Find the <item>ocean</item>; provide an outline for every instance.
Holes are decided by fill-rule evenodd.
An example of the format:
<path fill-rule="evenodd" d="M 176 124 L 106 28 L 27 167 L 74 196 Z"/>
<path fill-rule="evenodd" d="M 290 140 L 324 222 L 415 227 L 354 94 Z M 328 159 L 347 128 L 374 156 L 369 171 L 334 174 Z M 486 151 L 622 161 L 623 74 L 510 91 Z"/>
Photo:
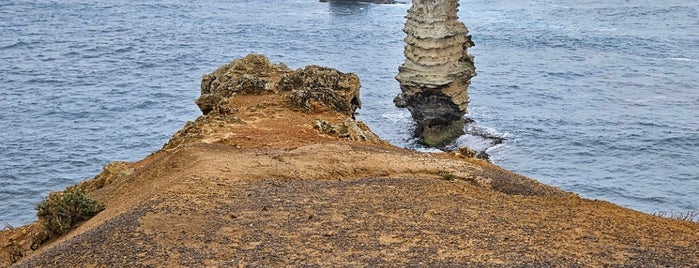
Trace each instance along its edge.
<path fill-rule="evenodd" d="M 117 160 L 136 161 L 159 149 L 183 125 L 201 115 L 193 101 L 198 97 L 201 76 L 232 60 L 250 53 L 260 53 L 296 69 L 313 63 L 360 75 L 363 107 L 358 114 L 379 136 L 398 146 L 424 150 L 412 137 L 413 124 L 408 111 L 396 108 L 391 100 L 401 91 L 394 77 L 403 59 L 403 26 L 409 3 L 390 5 L 321 3 L 313 0 L 209 1 L 4 0 L 0 2 L 0 132 L 0 224 L 21 225 L 36 220 L 34 206 L 50 193 L 97 175 L 106 163 Z M 685 212 L 699 208 L 699 1 L 565 1 L 541 0 L 519 1 L 462 1 L 459 17 L 469 28 L 476 46 L 469 51 L 475 58 L 478 75 L 472 79 L 468 117 L 477 121 L 467 131 L 506 138 L 505 143 L 491 148 L 473 136 L 460 137 L 458 144 L 486 148 L 495 164 L 591 199 L 600 199 L 645 212 Z"/>

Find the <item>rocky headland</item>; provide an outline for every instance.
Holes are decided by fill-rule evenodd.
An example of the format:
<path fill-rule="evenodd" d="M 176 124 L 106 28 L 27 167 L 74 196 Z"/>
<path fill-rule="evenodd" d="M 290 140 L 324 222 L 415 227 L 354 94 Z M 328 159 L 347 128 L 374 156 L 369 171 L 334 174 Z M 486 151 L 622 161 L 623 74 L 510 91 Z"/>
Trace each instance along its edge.
<path fill-rule="evenodd" d="M 472 56 L 466 50 L 473 45 L 466 26 L 458 20 L 458 0 L 435 1 L 413 0 L 407 16 L 404 31 L 407 35 L 405 39 L 406 44 L 404 53 L 407 60 L 399 67 L 399 72 L 395 79 L 399 81 L 402 93 L 393 100 L 397 106 L 408 108 L 417 124 L 416 133 L 428 146 L 439 146 L 449 142 L 464 133 L 463 129 L 466 122 L 464 118 L 469 102 L 467 91 L 470 81 L 476 74 Z"/>
<path fill-rule="evenodd" d="M 0 233 L 0 267 L 172 267 L 387 266 L 548 267 L 699 267 L 699 223 L 663 218 L 623 208 L 604 201 L 588 200 L 476 159 L 468 149 L 442 153 L 422 153 L 393 146 L 379 139 L 368 127 L 353 118 L 354 111 L 360 107 L 358 76 L 315 65 L 293 71 L 282 64 L 272 64 L 261 55 L 251 55 L 234 61 L 203 77 L 198 105 L 204 114 L 178 131 L 162 149 L 135 163 L 115 162 L 106 166 L 100 175 L 74 186 L 102 204 L 105 209 L 62 236 L 49 236 L 43 219 L 25 227 L 7 228 Z"/>

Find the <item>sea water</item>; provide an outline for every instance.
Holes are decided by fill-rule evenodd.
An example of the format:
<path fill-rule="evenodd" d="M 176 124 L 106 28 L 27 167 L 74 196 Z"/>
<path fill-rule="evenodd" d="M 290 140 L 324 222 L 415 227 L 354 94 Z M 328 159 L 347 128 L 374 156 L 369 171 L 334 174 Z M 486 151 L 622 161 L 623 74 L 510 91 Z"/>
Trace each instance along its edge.
<path fill-rule="evenodd" d="M 136 161 L 159 149 L 184 123 L 201 115 L 193 101 L 198 97 L 201 75 L 248 53 L 264 53 L 274 62 L 283 62 L 295 69 L 310 64 L 324 65 L 360 75 L 363 106 L 358 115 L 381 137 L 398 146 L 424 150 L 412 137 L 413 124 L 409 112 L 393 107 L 392 98 L 401 91 L 394 77 L 403 59 L 403 25 L 410 3 L 391 5 L 321 3 L 313 0 L 259 0 L 207 1 L 0 0 L 0 143 L 0 222 L 17 226 L 35 220 L 34 206 L 51 191 L 60 190 L 99 173 L 103 165 L 114 160 Z M 520 1 L 461 1 L 460 19 L 468 25 L 476 45 L 470 52 L 475 55 L 478 76 L 471 80 L 469 117 L 478 122 L 467 130 L 507 139 L 494 148 L 469 135 L 456 141 L 463 145 L 487 148 L 493 163 L 591 199 L 601 199 L 646 212 L 671 211 L 682 212 L 699 209 L 699 38 L 699 1 L 564 1 L 542 0 Z"/>

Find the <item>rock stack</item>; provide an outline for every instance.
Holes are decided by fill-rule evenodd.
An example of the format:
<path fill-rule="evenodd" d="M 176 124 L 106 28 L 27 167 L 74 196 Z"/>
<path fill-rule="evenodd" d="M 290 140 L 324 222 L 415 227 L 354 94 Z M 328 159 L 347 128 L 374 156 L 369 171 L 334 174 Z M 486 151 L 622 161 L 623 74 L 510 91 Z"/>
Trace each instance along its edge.
<path fill-rule="evenodd" d="M 404 53 L 406 57 L 405 63 L 399 67 L 399 73 L 396 77 L 400 84 L 402 93 L 393 101 L 400 107 L 407 107 L 417 123 L 416 133 L 429 146 L 440 146 L 463 134 L 464 116 L 467 111 L 468 101 L 467 89 L 471 78 L 476 75 L 472 57 L 466 50 L 473 45 L 466 26 L 457 20 L 458 0 L 435 1 L 431 0 L 413 0 L 407 16 L 404 31 L 407 35 L 405 39 L 406 44 Z"/>

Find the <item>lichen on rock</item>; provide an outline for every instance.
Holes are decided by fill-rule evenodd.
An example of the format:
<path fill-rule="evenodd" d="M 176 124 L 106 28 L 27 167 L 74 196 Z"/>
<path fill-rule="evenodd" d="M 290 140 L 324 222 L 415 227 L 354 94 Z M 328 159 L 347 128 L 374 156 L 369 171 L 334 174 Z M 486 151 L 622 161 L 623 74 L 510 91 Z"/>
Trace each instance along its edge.
<path fill-rule="evenodd" d="M 361 107 L 359 96 L 360 81 L 357 75 L 352 73 L 346 74 L 330 68 L 311 65 L 288 74 L 284 75 L 280 80 L 279 87 L 280 91 L 291 91 L 290 100 L 293 107 L 310 112 L 319 112 L 323 110 L 330 109 L 335 110 L 349 116 L 353 117 L 355 110 Z"/>
<path fill-rule="evenodd" d="M 272 142 L 277 143 L 291 142 L 284 138 L 285 129 L 279 129 L 279 123 L 284 121 L 285 127 L 289 128 L 302 122 L 311 130 L 315 129 L 316 134 L 326 138 L 359 140 L 379 143 L 383 142 L 362 123 L 354 120 L 355 111 L 361 106 L 360 97 L 361 82 L 355 73 L 344 73 L 332 68 L 311 65 L 293 70 L 282 64 L 272 64 L 264 55 L 251 54 L 219 67 L 213 72 L 202 76 L 201 96 L 195 101 L 204 115 L 189 123 L 174 135 L 162 149 L 169 150 L 198 143 L 224 143 L 236 146 L 242 144 L 241 135 L 248 146 L 253 143 L 249 139 L 266 140 L 261 145 L 267 144 L 276 137 L 283 137 Z M 321 128 L 315 128 L 313 119 L 321 118 L 333 127 L 333 133 L 324 132 Z M 242 129 L 249 131 L 251 135 L 242 135 Z"/>
<path fill-rule="evenodd" d="M 266 92 L 274 92 L 276 88 L 275 77 L 291 71 L 285 64 L 272 64 L 265 56 L 257 54 L 251 54 L 241 59 L 235 60 L 228 64 L 222 66 L 210 74 L 205 74 L 202 79 L 201 86 L 201 95 L 196 101 L 196 103 L 205 115 L 213 111 L 222 112 L 227 112 L 225 100 L 229 97 L 235 94 L 260 94 Z"/>
<path fill-rule="evenodd" d="M 312 65 L 293 71 L 283 64 L 271 64 L 265 56 L 257 54 L 251 54 L 243 58 L 235 60 L 228 64 L 222 66 L 213 72 L 203 76 L 201 86 L 201 96 L 195 101 L 204 115 L 214 112 L 218 114 L 226 114 L 232 112 L 227 102 L 228 98 L 237 94 L 290 93 L 289 100 L 293 107 L 308 112 L 320 112 L 328 110 L 337 111 L 352 117 L 356 109 L 361 107 L 359 96 L 360 81 L 357 75 L 352 73 L 343 73 L 331 68 Z"/>
<path fill-rule="evenodd" d="M 402 93 L 393 101 L 400 107 L 407 107 L 410 111 L 417 124 L 416 134 L 427 144 L 431 146 L 441 145 L 452 140 L 462 134 L 464 123 L 463 117 L 466 113 L 469 100 L 467 90 L 471 78 L 476 75 L 475 68 L 473 62 L 473 56 L 468 54 L 467 49 L 473 45 L 467 29 L 463 23 L 458 21 L 458 0 L 435 1 L 419 0 L 413 0 L 407 16 L 404 31 L 407 35 L 405 39 L 406 44 L 404 53 L 406 58 L 405 62 L 399 68 L 399 73 L 396 77 L 400 84 Z"/>

